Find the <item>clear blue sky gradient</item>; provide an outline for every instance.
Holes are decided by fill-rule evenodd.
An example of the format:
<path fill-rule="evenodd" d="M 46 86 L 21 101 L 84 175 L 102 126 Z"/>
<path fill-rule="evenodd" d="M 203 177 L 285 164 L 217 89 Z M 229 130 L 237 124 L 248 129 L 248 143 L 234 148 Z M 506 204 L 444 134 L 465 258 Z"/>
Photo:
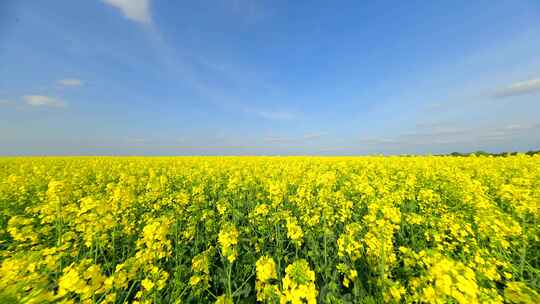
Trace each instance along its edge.
<path fill-rule="evenodd" d="M 300 154 L 344 155 L 365 154 L 437 153 L 479 150 L 497 151 L 540 149 L 540 1 L 263 1 L 247 0 L 217 1 L 114 0 L 64 1 L 0 0 L 0 155 L 61 154 L 193 155 Z"/>

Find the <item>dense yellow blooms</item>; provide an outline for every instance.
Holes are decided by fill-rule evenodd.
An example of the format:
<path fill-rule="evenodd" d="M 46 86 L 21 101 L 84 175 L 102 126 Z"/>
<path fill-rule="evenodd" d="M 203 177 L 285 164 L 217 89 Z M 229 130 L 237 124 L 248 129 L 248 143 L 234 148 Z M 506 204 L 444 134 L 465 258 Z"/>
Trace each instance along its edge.
<path fill-rule="evenodd" d="M 317 294 L 318 294 L 314 281 L 315 281 L 315 273 L 310 268 L 306 260 L 300 259 L 287 266 L 286 271 L 285 269 L 286 274 L 282 281 L 283 288 L 283 292 L 280 297 L 280 303 L 283 304 L 288 303 L 297 304 L 301 304 L 305 302 L 312 304 L 316 303 Z"/>
<path fill-rule="evenodd" d="M 221 247 L 221 251 L 223 256 L 225 256 L 230 263 L 234 262 L 237 256 L 236 246 L 238 242 L 238 236 L 239 234 L 237 228 L 232 225 L 227 225 L 221 229 L 218 236 L 218 241 Z"/>
<path fill-rule="evenodd" d="M 262 282 L 267 282 L 272 279 L 277 279 L 276 268 L 275 270 L 276 266 L 274 260 L 270 257 L 261 257 L 256 263 L 256 279 Z"/>
<path fill-rule="evenodd" d="M 303 242 L 303 237 L 304 235 L 302 230 L 300 226 L 297 224 L 296 219 L 292 218 L 288 218 L 286 226 L 287 226 L 287 235 L 297 246 L 301 246 Z"/>
<path fill-rule="evenodd" d="M 275 262 L 271 257 L 263 256 L 257 260 L 256 265 L 256 279 L 257 301 L 271 301 L 276 298 L 279 294 L 279 287 L 271 282 L 277 279 L 276 266 Z"/>
<path fill-rule="evenodd" d="M 509 157 L 111 157 L 56 157 L 0 158 L 0 303 L 404 303 L 540 303 L 540 156 L 517 155 Z"/>

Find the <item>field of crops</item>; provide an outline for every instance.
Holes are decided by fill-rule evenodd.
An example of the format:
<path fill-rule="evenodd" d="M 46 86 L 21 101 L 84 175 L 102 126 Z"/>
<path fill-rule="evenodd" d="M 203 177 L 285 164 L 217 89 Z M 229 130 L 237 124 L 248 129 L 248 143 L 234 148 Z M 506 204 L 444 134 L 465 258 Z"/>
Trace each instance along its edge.
<path fill-rule="evenodd" d="M 419 303 L 540 303 L 540 156 L 518 155 L 506 158 L 480 157 L 177 157 L 0 158 L 0 303 L 309 303 Z"/>

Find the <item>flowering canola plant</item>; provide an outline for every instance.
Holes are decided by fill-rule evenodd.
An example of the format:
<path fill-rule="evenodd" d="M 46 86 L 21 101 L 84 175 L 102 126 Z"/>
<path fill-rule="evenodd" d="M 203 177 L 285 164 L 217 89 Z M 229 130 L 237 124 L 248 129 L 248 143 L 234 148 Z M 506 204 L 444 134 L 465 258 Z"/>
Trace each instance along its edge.
<path fill-rule="evenodd" d="M 508 157 L 145 157 L 51 157 L 0 158 L 0 303 L 403 303 L 540 303 L 540 156 L 517 155 Z"/>

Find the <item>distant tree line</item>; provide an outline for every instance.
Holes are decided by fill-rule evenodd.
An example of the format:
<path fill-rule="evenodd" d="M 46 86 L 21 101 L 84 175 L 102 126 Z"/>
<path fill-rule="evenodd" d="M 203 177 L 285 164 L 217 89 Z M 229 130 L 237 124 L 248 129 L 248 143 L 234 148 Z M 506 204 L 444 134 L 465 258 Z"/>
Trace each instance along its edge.
<path fill-rule="evenodd" d="M 454 152 L 447 154 L 441 154 L 441 156 L 449 156 L 464 157 L 473 155 L 480 156 L 486 156 L 505 157 L 519 154 L 524 152 L 507 152 L 495 153 L 491 153 L 484 151 L 480 150 L 474 152 L 466 153 Z M 531 156 L 536 154 L 540 154 L 540 150 L 530 150 L 524 153 L 525 154 Z"/>

